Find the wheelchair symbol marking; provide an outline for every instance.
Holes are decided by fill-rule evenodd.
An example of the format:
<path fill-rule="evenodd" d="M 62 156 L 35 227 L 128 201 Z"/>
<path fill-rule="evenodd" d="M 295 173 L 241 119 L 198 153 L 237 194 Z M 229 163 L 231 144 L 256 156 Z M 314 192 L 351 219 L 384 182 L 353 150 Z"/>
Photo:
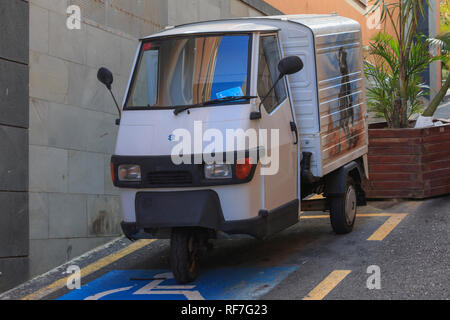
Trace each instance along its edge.
<path fill-rule="evenodd" d="M 192 286 L 176 285 L 161 286 L 160 284 L 167 280 L 175 278 L 172 273 L 163 273 L 153 276 L 158 280 L 154 280 L 142 288 L 133 293 L 133 295 L 183 295 L 189 300 L 205 300 L 205 298 L 201 295 L 199 291 L 194 291 L 195 285 Z M 84 300 L 98 300 L 107 296 L 117 293 L 130 290 L 134 287 L 133 286 L 110 290 L 93 295 Z"/>

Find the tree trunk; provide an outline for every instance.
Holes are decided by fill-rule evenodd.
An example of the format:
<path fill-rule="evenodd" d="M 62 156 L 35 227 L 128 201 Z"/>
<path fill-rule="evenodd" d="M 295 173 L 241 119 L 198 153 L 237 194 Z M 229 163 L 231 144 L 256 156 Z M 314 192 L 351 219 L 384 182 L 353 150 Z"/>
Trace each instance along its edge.
<path fill-rule="evenodd" d="M 432 101 L 428 107 L 422 115 L 422 116 L 427 117 L 432 117 L 435 113 L 440 104 L 445 97 L 447 93 L 450 88 L 450 72 L 449 74 L 444 85 L 443 85 L 441 89 Z"/>
<path fill-rule="evenodd" d="M 401 103 L 402 105 L 401 98 L 399 97 L 397 97 L 394 102 L 394 111 L 392 115 L 392 128 L 400 128 L 401 126 Z"/>

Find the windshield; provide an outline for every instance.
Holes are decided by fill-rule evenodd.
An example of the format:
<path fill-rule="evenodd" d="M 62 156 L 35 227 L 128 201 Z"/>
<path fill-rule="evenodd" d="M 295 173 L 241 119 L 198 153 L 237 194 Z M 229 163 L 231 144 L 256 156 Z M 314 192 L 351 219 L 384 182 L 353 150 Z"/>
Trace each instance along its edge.
<path fill-rule="evenodd" d="M 198 104 L 222 98 L 244 96 L 249 94 L 249 88 L 248 84 L 249 72 L 250 35 L 225 35 L 221 36 L 194 36 L 151 41 L 144 43 L 127 102 L 127 108 L 138 107 L 168 108 Z"/>

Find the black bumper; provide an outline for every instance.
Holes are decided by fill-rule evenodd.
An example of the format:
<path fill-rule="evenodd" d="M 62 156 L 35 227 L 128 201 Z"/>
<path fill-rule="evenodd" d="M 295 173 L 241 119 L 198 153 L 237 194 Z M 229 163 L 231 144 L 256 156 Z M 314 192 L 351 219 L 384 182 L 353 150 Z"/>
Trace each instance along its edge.
<path fill-rule="evenodd" d="M 122 230 L 129 239 L 135 240 L 145 238 L 169 238 L 173 227 L 200 227 L 222 232 L 232 235 L 240 234 L 249 235 L 259 239 L 262 239 L 279 232 L 298 222 L 299 201 L 295 200 L 272 211 L 260 211 L 259 216 L 252 219 L 225 222 L 219 198 L 216 192 L 212 190 L 202 190 L 200 191 L 166 192 L 141 192 L 136 195 L 136 223 L 122 222 Z"/>

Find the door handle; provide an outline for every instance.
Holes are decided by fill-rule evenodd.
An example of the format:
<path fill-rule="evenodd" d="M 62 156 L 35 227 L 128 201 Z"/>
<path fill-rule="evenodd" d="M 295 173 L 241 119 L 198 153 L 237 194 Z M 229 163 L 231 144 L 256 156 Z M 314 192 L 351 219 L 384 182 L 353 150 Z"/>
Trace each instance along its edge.
<path fill-rule="evenodd" d="M 297 145 L 299 141 L 298 133 L 298 129 L 296 123 L 294 122 L 292 122 L 290 123 L 291 131 L 295 133 L 296 141 L 294 144 Z"/>

